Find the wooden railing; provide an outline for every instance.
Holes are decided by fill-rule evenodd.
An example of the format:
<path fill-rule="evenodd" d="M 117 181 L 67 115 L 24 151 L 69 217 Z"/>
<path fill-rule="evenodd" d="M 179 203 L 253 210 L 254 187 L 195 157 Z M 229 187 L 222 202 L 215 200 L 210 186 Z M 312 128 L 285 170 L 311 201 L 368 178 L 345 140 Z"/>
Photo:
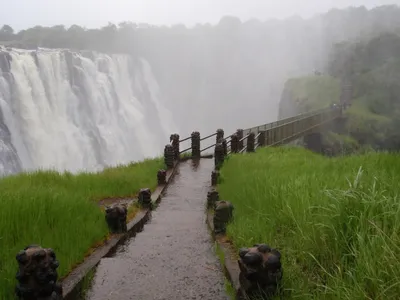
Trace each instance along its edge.
<path fill-rule="evenodd" d="M 323 125 L 328 123 L 340 117 L 343 109 L 341 105 L 335 105 L 326 108 L 298 115 L 273 122 L 245 129 L 239 129 L 228 137 L 224 137 L 224 131 L 219 128 L 216 132 L 205 137 L 201 137 L 199 132 L 193 132 L 190 136 L 183 139 L 177 134 L 172 134 L 170 138 L 170 143 L 165 146 L 164 155 L 165 162 L 168 168 L 172 168 L 178 160 L 186 157 L 195 158 L 202 158 L 208 149 L 214 149 L 214 156 L 216 160 L 216 165 L 218 160 L 217 156 L 221 156 L 220 151 L 225 156 L 231 153 L 235 153 L 252 152 L 259 147 L 277 146 L 288 143 L 304 136 L 317 130 Z M 215 137 L 215 143 L 210 139 Z M 181 146 L 186 142 L 186 147 Z M 201 148 L 202 143 L 206 145 Z M 190 146 L 187 145 L 190 140 Z"/>

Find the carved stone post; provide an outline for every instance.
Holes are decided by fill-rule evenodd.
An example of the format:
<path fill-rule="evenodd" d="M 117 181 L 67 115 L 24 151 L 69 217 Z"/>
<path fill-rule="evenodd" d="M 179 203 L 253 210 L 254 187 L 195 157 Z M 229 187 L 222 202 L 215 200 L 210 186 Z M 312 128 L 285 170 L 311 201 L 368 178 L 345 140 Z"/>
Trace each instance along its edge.
<path fill-rule="evenodd" d="M 124 205 L 113 205 L 115 206 L 110 206 L 106 207 L 105 214 L 106 212 L 105 218 L 108 226 L 111 233 L 122 233 L 127 231 L 127 213 L 128 211 L 126 206 Z"/>
<path fill-rule="evenodd" d="M 243 138 L 243 130 L 241 129 L 237 129 L 236 136 L 237 134 L 238 140 L 238 152 L 242 150 L 244 147 L 244 141 L 242 140 Z"/>
<path fill-rule="evenodd" d="M 200 133 L 196 131 L 197 132 L 192 132 L 191 137 L 191 143 L 192 153 L 192 157 L 196 158 L 200 158 Z"/>
<path fill-rule="evenodd" d="M 219 200 L 219 194 L 216 190 L 212 190 L 207 193 L 207 208 L 211 208 L 215 209 L 216 202 L 220 201 Z"/>
<path fill-rule="evenodd" d="M 239 139 L 237 135 L 238 134 L 233 134 L 231 138 L 231 153 L 238 153 L 239 151 Z"/>
<path fill-rule="evenodd" d="M 215 170 L 216 171 L 212 171 L 211 178 L 211 180 L 212 186 L 216 186 L 218 182 L 219 175 L 219 171 Z"/>
<path fill-rule="evenodd" d="M 230 202 L 226 201 L 218 201 L 215 206 L 215 211 L 213 220 L 214 226 L 214 232 L 217 234 L 225 234 L 226 232 L 226 225 L 232 220 L 234 207 L 233 206 Z"/>
<path fill-rule="evenodd" d="M 223 164 L 225 155 L 224 154 L 224 148 L 222 143 L 217 143 L 215 147 L 214 157 L 215 163 L 215 167 L 218 171 L 222 165 Z"/>
<path fill-rule="evenodd" d="M 172 134 L 170 137 L 170 142 L 172 142 L 172 146 L 174 150 L 174 159 L 177 160 L 179 159 L 180 145 L 180 144 L 179 140 L 180 138 L 179 134 Z"/>
<path fill-rule="evenodd" d="M 53 250 L 49 248 L 45 249 L 37 245 L 30 245 L 16 255 L 16 259 L 19 267 L 16 277 L 18 282 L 15 291 L 17 298 L 23 300 L 62 300 L 62 285 L 57 283 L 58 277 L 57 268 L 59 267 L 59 263 Z"/>
<path fill-rule="evenodd" d="M 255 135 L 252 131 L 248 136 L 247 141 L 247 152 L 254 152 L 255 150 Z"/>
<path fill-rule="evenodd" d="M 222 129 L 218 129 L 216 133 L 217 133 L 216 136 L 216 143 L 220 142 L 222 138 L 223 140 L 224 136 L 224 130 Z"/>
<path fill-rule="evenodd" d="M 260 131 L 259 134 L 257 144 L 258 142 L 258 147 L 263 147 L 265 146 L 265 142 L 266 138 L 265 131 Z"/>
<path fill-rule="evenodd" d="M 169 170 L 170 169 L 173 168 L 174 164 L 175 153 L 174 149 L 172 145 L 169 144 L 165 146 L 164 153 L 164 160 L 165 164 Z"/>
<path fill-rule="evenodd" d="M 227 144 L 227 142 L 224 138 L 222 141 L 222 145 L 223 149 L 224 157 L 226 157 L 228 153 Z"/>
<path fill-rule="evenodd" d="M 149 188 L 144 188 L 140 190 L 138 196 L 138 202 L 140 206 L 146 208 L 150 208 L 151 206 L 151 201 L 152 203 L 151 196 L 151 192 Z"/>
<path fill-rule="evenodd" d="M 264 244 L 258 244 L 251 248 L 243 248 L 239 250 L 239 258 L 238 262 L 240 270 L 239 279 L 241 286 L 249 297 L 255 295 L 259 292 L 260 288 L 264 294 L 271 297 L 276 293 L 280 282 L 283 276 L 283 272 L 280 259 L 281 255 L 279 251 Z"/>
<path fill-rule="evenodd" d="M 166 170 L 159 170 L 157 174 L 157 179 L 158 185 L 162 185 L 166 184 L 166 176 L 167 174 Z"/>

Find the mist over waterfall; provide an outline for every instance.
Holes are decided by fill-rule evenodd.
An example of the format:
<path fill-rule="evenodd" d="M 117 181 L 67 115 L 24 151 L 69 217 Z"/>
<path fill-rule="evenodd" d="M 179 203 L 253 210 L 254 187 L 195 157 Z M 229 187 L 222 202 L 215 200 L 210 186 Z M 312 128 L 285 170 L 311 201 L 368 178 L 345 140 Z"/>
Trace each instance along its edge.
<path fill-rule="evenodd" d="M 66 170 L 74 172 L 82 170 L 93 171 L 109 166 L 126 163 L 160 155 L 170 133 L 177 131 L 170 112 L 166 107 L 149 64 L 146 60 L 123 55 L 109 55 L 92 52 L 73 52 L 65 50 L 38 49 L 34 51 L 0 48 L 0 174 L 5 175 L 25 170 L 45 169 Z"/>

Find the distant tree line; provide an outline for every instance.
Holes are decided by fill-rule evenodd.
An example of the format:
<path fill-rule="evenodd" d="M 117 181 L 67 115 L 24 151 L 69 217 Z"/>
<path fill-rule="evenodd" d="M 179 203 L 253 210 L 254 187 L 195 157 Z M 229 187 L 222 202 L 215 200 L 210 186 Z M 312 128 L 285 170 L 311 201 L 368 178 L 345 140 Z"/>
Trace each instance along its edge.
<path fill-rule="evenodd" d="M 86 29 L 77 25 L 73 25 L 67 29 L 64 25 L 58 25 L 50 27 L 37 26 L 15 33 L 12 27 L 8 25 L 4 25 L 0 30 L 0 42 L 5 45 L 27 49 L 39 47 L 54 48 L 66 48 L 78 50 L 94 50 L 108 53 L 112 52 L 129 53 L 133 50 L 133 38 L 137 25 L 133 23 L 124 22 L 117 25 L 111 23 L 99 29 Z"/>
<path fill-rule="evenodd" d="M 162 48 L 173 41 L 179 44 L 190 42 L 193 38 L 217 39 L 225 40 L 233 47 L 239 45 L 235 42 L 246 42 L 239 37 L 246 34 L 248 40 L 252 34 L 265 41 L 261 44 L 265 47 L 272 46 L 268 41 L 280 40 L 284 38 L 291 39 L 296 43 L 301 38 L 304 43 L 324 39 L 327 44 L 351 38 L 356 38 L 361 34 L 371 34 L 400 29 L 400 7 L 393 5 L 386 5 L 368 11 L 365 7 L 351 8 L 342 10 L 334 9 L 325 14 L 306 20 L 294 17 L 286 20 L 268 20 L 264 22 L 255 19 L 244 22 L 235 17 L 224 16 L 217 25 L 199 24 L 190 29 L 182 25 L 168 26 L 155 26 L 141 23 L 125 22 L 114 24 L 110 23 L 100 29 L 88 29 L 75 24 L 67 28 L 63 25 L 56 25 L 51 27 L 37 26 L 16 32 L 10 25 L 4 25 L 0 30 L 0 44 L 22 48 L 33 49 L 37 47 L 56 48 L 63 48 L 93 50 L 109 53 L 131 53 L 136 50 L 140 43 L 155 45 Z M 310 37 L 305 37 L 306 32 Z M 174 44 L 168 46 L 174 48 Z"/>

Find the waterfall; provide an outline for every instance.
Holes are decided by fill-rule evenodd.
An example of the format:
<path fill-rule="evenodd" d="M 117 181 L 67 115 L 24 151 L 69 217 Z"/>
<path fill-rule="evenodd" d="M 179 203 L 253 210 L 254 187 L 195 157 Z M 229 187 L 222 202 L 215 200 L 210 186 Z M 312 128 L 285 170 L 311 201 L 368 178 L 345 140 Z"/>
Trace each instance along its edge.
<path fill-rule="evenodd" d="M 40 169 L 67 170 L 72 172 L 83 171 L 96 171 L 108 166 L 126 163 L 160 155 L 169 136 L 176 128 L 167 104 L 162 99 L 157 82 L 147 61 L 125 55 L 109 55 L 86 51 L 74 52 L 62 50 L 39 49 L 34 51 L 0 48 L 0 174 L 5 175 L 25 171 Z"/>

